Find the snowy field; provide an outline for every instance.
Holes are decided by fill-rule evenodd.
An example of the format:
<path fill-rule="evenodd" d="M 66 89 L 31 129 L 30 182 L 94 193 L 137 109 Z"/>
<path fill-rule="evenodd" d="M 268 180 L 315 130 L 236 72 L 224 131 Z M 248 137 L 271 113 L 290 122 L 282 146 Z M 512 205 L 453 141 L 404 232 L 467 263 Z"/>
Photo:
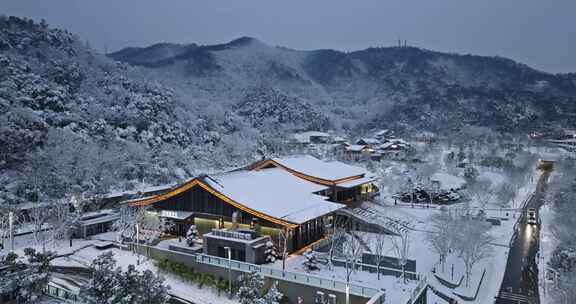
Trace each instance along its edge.
<path fill-rule="evenodd" d="M 89 267 L 90 263 L 98 256 L 108 251 L 112 252 L 119 266 L 126 270 L 129 265 L 134 264 L 139 271 L 143 271 L 148 269 L 156 273 L 160 272 L 151 260 L 140 254 L 141 264 L 137 265 L 138 256 L 132 252 L 115 248 L 103 250 L 96 249 L 93 245 L 103 241 L 112 241 L 116 239 L 116 232 L 111 232 L 93 236 L 93 240 L 74 240 L 71 248 L 68 240 L 61 240 L 47 245 L 46 250 L 54 251 L 59 255 L 71 254 L 71 255 L 54 259 L 51 264 L 59 266 L 66 266 Z M 200 304 L 237 304 L 237 301 L 228 299 L 225 295 L 219 296 L 215 290 L 208 288 L 204 288 L 200 289 L 196 284 L 186 282 L 175 276 L 168 273 L 162 272 L 165 279 L 165 283 L 171 287 L 169 293 L 184 299 Z M 31 247 L 41 251 L 43 246 L 35 244 L 32 235 L 25 236 L 16 238 L 16 252 L 20 255 L 24 255 L 24 248 Z"/>

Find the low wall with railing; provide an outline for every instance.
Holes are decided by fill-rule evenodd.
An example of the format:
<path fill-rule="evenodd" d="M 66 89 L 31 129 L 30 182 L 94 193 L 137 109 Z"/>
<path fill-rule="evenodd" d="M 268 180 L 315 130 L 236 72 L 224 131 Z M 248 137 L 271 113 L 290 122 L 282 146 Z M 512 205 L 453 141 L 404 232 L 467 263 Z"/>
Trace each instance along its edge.
<path fill-rule="evenodd" d="M 223 258 L 201 254 L 195 254 L 180 252 L 155 247 L 143 248 L 146 246 L 140 246 L 139 251 L 144 254 L 147 253 L 153 258 L 158 260 L 167 259 L 171 261 L 181 263 L 193 268 L 197 271 L 205 273 L 210 273 L 218 277 L 227 278 L 229 270 L 232 278 L 236 279 L 244 273 L 255 271 L 261 274 L 269 280 L 278 281 L 279 288 L 288 299 L 290 303 L 298 303 L 299 298 L 304 299 L 305 303 L 313 302 L 316 296 L 317 291 L 335 295 L 338 303 L 345 303 L 345 292 L 346 286 L 345 282 L 297 272 L 284 271 L 271 267 L 246 263 Z M 373 304 L 385 304 L 385 295 L 378 294 L 382 291 L 380 290 L 354 284 L 350 284 L 350 304 L 363 304 L 374 298 Z"/>

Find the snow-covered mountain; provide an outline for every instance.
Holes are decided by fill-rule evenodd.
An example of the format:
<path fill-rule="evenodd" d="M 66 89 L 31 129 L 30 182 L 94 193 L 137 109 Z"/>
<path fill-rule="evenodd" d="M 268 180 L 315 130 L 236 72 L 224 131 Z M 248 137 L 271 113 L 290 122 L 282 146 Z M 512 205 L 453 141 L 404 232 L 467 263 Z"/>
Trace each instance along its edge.
<path fill-rule="evenodd" d="M 8 204 L 70 198 L 70 195 L 101 195 L 113 190 L 137 189 L 144 185 L 166 184 L 203 172 L 250 161 L 266 152 L 266 136 L 244 119 L 245 111 L 238 116 L 232 108 L 207 106 L 200 100 L 193 100 L 157 82 L 148 80 L 146 74 L 125 64 L 118 63 L 93 51 L 82 43 L 81 39 L 66 31 L 49 28 L 47 24 L 17 17 L 0 17 L 0 209 Z M 157 57 L 169 57 L 174 54 L 158 50 Z M 256 100 L 253 93 L 250 98 Z"/>
<path fill-rule="evenodd" d="M 521 131 L 553 124 L 574 125 L 576 110 L 576 80 L 572 74 L 556 75 L 542 72 L 505 58 L 441 53 L 413 47 L 370 48 L 348 53 L 331 50 L 301 51 L 270 46 L 253 38 L 244 37 L 225 44 L 202 46 L 197 45 L 159 44 L 144 48 L 130 48 L 108 55 L 113 59 L 143 67 L 161 82 L 177 88 L 186 95 L 223 104 L 244 98 L 246 88 L 263 85 L 307 102 L 329 117 L 335 127 L 348 126 L 364 129 L 374 127 L 393 127 L 424 128 L 441 131 L 450 130 L 469 124 L 485 126 L 498 130 Z"/>
<path fill-rule="evenodd" d="M 553 75 L 537 71 L 508 59 L 444 54 L 410 47 L 374 48 L 348 53 L 330 50 L 302 51 L 270 46 L 253 38 L 244 37 L 225 44 L 205 46 L 162 43 L 146 48 L 128 48 L 105 57 L 92 50 L 73 34 L 28 19 L 0 16 L 0 205 L 67 198 L 71 195 L 101 195 L 110 191 L 137 189 L 142 186 L 169 183 L 201 173 L 241 164 L 280 151 L 289 132 L 333 129 L 357 135 L 373 127 L 392 127 L 409 130 L 424 128 L 440 131 L 448 131 L 466 124 L 474 124 L 509 131 L 516 131 L 543 125 L 574 125 L 576 81 L 575 75 Z"/>

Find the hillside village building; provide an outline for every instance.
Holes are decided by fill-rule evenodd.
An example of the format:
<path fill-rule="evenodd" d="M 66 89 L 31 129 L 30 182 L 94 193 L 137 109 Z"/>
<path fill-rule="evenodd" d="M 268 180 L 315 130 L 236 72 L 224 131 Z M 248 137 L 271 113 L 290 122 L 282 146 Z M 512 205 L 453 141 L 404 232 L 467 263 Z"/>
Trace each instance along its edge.
<path fill-rule="evenodd" d="M 322 161 L 310 156 L 291 157 L 267 159 L 239 169 L 219 174 L 198 176 L 162 194 L 140 199 L 128 201 L 129 206 L 149 206 L 161 216 L 173 220 L 177 226 L 176 233 L 184 235 L 190 225 L 196 225 L 201 235 L 220 229 L 256 231 L 260 235 L 268 235 L 277 241 L 283 232 L 288 238 L 288 251 L 293 252 L 323 238 L 325 226 L 330 223 L 335 212 L 345 207 L 354 205 L 378 194 L 378 189 L 375 185 L 375 176 L 364 169 L 335 161 Z M 221 254 L 223 249 L 214 249 Z"/>

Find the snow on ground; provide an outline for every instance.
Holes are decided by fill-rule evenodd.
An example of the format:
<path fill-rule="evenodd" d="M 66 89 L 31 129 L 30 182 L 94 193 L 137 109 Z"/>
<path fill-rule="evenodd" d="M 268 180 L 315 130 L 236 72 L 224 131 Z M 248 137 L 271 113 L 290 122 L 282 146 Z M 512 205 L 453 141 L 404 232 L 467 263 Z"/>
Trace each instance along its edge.
<path fill-rule="evenodd" d="M 116 238 L 116 232 L 109 232 L 93 236 L 93 240 L 74 240 L 71 248 L 68 240 L 58 240 L 53 244 L 48 244 L 45 250 L 55 251 L 58 255 L 71 254 L 70 256 L 62 257 L 53 260 L 52 265 L 65 266 L 88 267 L 92 261 L 99 255 L 111 250 L 119 266 L 125 269 L 131 264 L 135 264 L 137 269 L 141 271 L 149 269 L 156 273 L 159 271 L 153 264 L 151 260 L 140 254 L 141 264 L 136 266 L 138 258 L 134 253 L 116 248 L 101 250 L 96 249 L 93 245 L 103 241 L 114 241 Z M 171 286 L 170 293 L 187 300 L 200 304 L 214 304 L 218 303 L 229 304 L 237 304 L 237 301 L 228 299 L 224 296 L 218 296 L 216 291 L 206 288 L 201 289 L 193 283 L 188 283 L 173 275 L 163 273 L 166 280 L 166 284 Z M 24 255 L 24 248 L 32 247 L 41 252 L 42 246 L 35 243 L 31 235 L 23 235 L 15 238 L 15 252 L 20 255 Z"/>
<path fill-rule="evenodd" d="M 108 251 L 112 251 L 119 266 L 125 269 L 130 265 L 135 265 L 138 270 L 143 271 L 148 269 L 156 273 L 160 272 L 151 260 L 140 254 L 141 264 L 137 265 L 138 256 L 132 252 L 115 248 L 103 250 L 99 250 L 93 247 L 88 247 L 79 250 L 69 257 L 65 257 L 54 260 L 54 265 L 71 266 L 86 266 L 98 256 Z M 229 304 L 237 304 L 237 301 L 228 299 L 225 295 L 219 296 L 215 290 L 208 288 L 199 288 L 196 284 L 187 282 L 169 273 L 161 272 L 165 279 L 165 283 L 171 287 L 170 293 L 187 300 L 201 304 L 214 304 L 218 303 Z"/>
<path fill-rule="evenodd" d="M 522 187 L 517 191 L 513 200 L 508 203 L 508 208 L 504 209 L 496 202 L 487 204 L 485 212 L 487 217 L 501 219 L 501 224 L 497 226 L 491 226 L 490 233 L 495 239 L 493 243 L 493 252 L 491 258 L 483 260 L 474 266 L 471 282 L 478 282 L 483 270 L 486 269 L 486 276 L 481 287 L 476 301 L 466 303 L 492 303 L 494 296 L 498 293 L 504 274 L 510 240 L 514 232 L 514 226 L 519 217 L 518 211 L 513 208 L 521 208 L 521 204 L 525 202 L 533 192 L 540 176 L 540 172 L 534 172 L 534 176 Z M 428 208 L 423 206 L 399 203 L 395 204 L 393 198 L 384 196 L 378 204 L 368 203 L 361 205 L 381 214 L 383 218 L 395 219 L 410 222 L 415 230 L 410 233 L 410 256 L 417 256 L 417 272 L 426 274 L 431 284 L 440 290 L 443 290 L 453 297 L 452 290 L 444 287 L 432 276 L 431 271 L 436 265 L 439 256 L 431 252 L 426 239 L 427 231 L 431 230 L 428 224 L 432 215 L 439 213 L 441 209 L 436 206 Z M 492 189 L 497 189 L 506 182 L 506 177 L 498 171 L 482 170 L 479 179 L 490 179 Z M 461 211 L 465 206 L 464 202 L 442 207 L 456 212 Z M 463 268 L 462 264 L 457 262 L 455 268 Z M 470 206 L 478 205 L 471 199 Z M 432 254 L 417 254 L 429 251 Z M 456 272 L 463 272 L 463 269 L 456 269 Z"/>
<path fill-rule="evenodd" d="M 438 172 L 433 174 L 430 178 L 431 181 L 438 181 L 440 185 L 440 189 L 458 189 L 462 188 L 465 184 L 466 182 L 463 178 L 446 173 L 440 172 Z"/>
<path fill-rule="evenodd" d="M 351 275 L 351 283 L 367 287 L 386 290 L 386 303 L 405 303 L 410 297 L 411 292 L 417 287 L 417 281 L 408 281 L 405 285 L 400 278 L 393 276 L 381 276 L 379 281 L 376 273 L 371 273 L 359 270 Z M 333 269 L 329 269 L 327 265 L 317 264 L 321 269 L 308 273 L 314 276 L 337 280 L 342 282 L 346 282 L 346 271 L 345 267 L 338 267 L 334 266 Z M 292 255 L 286 261 L 286 270 L 295 272 L 306 273 L 303 264 L 306 260 L 305 256 L 297 255 Z M 268 264 L 272 267 L 282 269 L 282 261 L 278 260 L 273 264 Z"/>

